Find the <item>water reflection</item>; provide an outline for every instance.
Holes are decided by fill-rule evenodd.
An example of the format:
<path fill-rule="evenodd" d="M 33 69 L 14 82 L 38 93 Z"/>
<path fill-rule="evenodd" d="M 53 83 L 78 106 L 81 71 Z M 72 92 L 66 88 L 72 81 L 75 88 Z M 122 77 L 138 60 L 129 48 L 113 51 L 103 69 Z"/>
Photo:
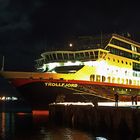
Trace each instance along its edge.
<path fill-rule="evenodd" d="M 1 123 L 0 128 L 0 133 L 1 131 L 0 136 L 0 138 L 3 139 L 7 139 L 11 137 L 12 134 L 13 136 L 15 129 L 14 131 L 15 127 L 14 128 L 15 123 L 14 114 L 2 112 L 1 114 L 0 112 L 0 125 Z"/>
<path fill-rule="evenodd" d="M 52 124 L 48 121 L 48 117 L 47 114 L 41 114 L 43 115 L 38 114 L 34 114 L 12 113 L 7 113 L 3 112 L 1 113 L 0 114 L 0 140 L 80 140 L 93 140 L 94 137 L 85 132 L 80 131 L 64 127 L 57 126 L 53 124 Z"/>
<path fill-rule="evenodd" d="M 7 113 L 4 112 L 0 113 L 0 140 L 122 140 L 127 138 L 129 140 L 134 140 L 131 136 L 131 139 L 129 136 L 129 138 L 125 136 L 123 138 L 117 135 L 107 134 L 103 136 L 102 133 L 95 134 L 93 131 L 91 132 L 83 130 L 78 130 L 73 128 L 69 128 L 64 126 L 61 126 L 61 127 L 55 124 L 50 123 L 48 117 L 48 113 L 44 113 L 43 111 L 43 114 L 37 113 L 28 114 L 22 113 Z M 105 139 L 102 138 L 105 137 Z"/>
<path fill-rule="evenodd" d="M 54 129 L 48 132 L 46 129 L 42 129 L 41 132 L 42 136 L 43 136 L 41 140 L 46 140 L 50 139 L 55 140 L 93 140 L 96 138 L 87 134 L 88 133 L 80 132 L 80 131 L 68 128 L 54 128 Z"/>

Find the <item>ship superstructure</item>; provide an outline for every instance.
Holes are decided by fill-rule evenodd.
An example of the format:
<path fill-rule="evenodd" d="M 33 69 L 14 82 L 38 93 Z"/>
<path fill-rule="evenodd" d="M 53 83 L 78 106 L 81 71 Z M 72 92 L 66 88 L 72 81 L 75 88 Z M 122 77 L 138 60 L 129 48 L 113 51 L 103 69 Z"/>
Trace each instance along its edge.
<path fill-rule="evenodd" d="M 52 73 L 55 74 L 47 78 L 53 79 L 76 80 L 83 80 L 99 82 L 115 83 L 119 84 L 134 85 L 140 86 L 140 44 L 128 38 L 116 34 L 112 34 L 104 37 L 104 39 L 102 35 L 102 41 L 100 37 L 98 38 L 91 38 L 83 38 L 84 41 L 90 42 L 90 44 L 86 45 L 80 45 L 84 48 L 83 50 L 65 51 L 54 51 L 46 52 L 41 54 L 42 58 L 36 60 L 37 64 L 36 66 L 38 70 L 41 70 L 48 73 Z"/>

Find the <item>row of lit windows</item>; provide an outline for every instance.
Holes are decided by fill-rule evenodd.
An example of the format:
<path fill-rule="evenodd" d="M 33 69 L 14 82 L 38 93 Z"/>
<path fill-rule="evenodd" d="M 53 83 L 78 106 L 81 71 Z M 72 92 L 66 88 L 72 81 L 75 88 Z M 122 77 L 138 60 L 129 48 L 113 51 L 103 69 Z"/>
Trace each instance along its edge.
<path fill-rule="evenodd" d="M 117 60 L 113 58 L 112 61 L 115 62 L 117 61 L 118 63 L 122 62 L 120 63 L 128 65 L 126 64 L 128 64 L 131 66 L 132 65 L 131 62 L 129 63 L 127 61 L 119 60 L 117 58 Z M 43 59 L 39 61 L 38 62 L 39 65 L 44 65 L 42 64 L 47 63 L 47 60 L 46 59 Z M 108 56 L 107 60 L 111 61 L 111 58 L 109 57 Z M 135 63 L 135 66 L 140 68 L 140 64 L 138 67 Z M 107 58 L 103 59 L 106 60 L 106 59 Z M 85 60 L 85 57 L 84 58 Z"/>
<path fill-rule="evenodd" d="M 138 47 L 134 45 L 129 44 L 121 41 L 113 38 L 111 41 L 112 44 L 123 47 L 124 48 L 135 51 L 136 52 L 140 53 L 140 47 Z"/>
<path fill-rule="evenodd" d="M 112 44 L 123 47 L 127 49 L 131 50 L 131 44 L 126 43 L 119 40 L 117 40 L 113 38 L 111 41 Z"/>
<path fill-rule="evenodd" d="M 125 64 L 128 65 L 126 64 L 132 65 L 131 62 L 129 63 L 126 61 L 121 60 L 121 61 L 117 59 L 117 60 L 113 58 L 113 60 L 112 58 L 113 62 L 117 62 L 116 61 L 119 63 L 122 62 L 120 63 Z M 106 58 L 110 61 L 111 61 L 111 58 L 110 57 Z M 105 58 L 105 60 L 106 60 L 106 59 Z"/>
<path fill-rule="evenodd" d="M 107 50 L 111 52 L 110 53 L 121 56 L 132 59 L 137 60 L 139 61 L 140 59 L 140 55 L 134 54 L 121 50 L 114 48 L 113 48 L 109 46 L 108 45 Z"/>
<path fill-rule="evenodd" d="M 74 53 L 55 53 L 57 54 L 54 53 L 45 55 L 45 57 L 46 61 L 55 60 L 71 60 L 78 59 L 76 60 L 81 59 L 86 59 L 84 58 L 88 59 L 93 58 L 97 59 L 98 57 L 98 52 L 100 51 L 94 51 L 92 52 L 91 50 L 90 52 L 86 52 Z"/>
<path fill-rule="evenodd" d="M 134 77 L 140 77 L 140 72 L 138 72 L 134 71 L 133 74 Z M 116 72 L 120 71 L 116 69 L 117 70 L 113 71 L 111 72 Z M 107 72 L 108 71 L 112 69 L 107 68 Z M 125 71 L 125 75 L 126 74 L 129 72 Z"/>
<path fill-rule="evenodd" d="M 140 81 L 138 80 L 134 80 L 121 78 L 117 77 L 119 78 L 112 77 L 111 79 L 111 77 L 107 77 L 99 75 L 91 75 L 90 77 L 90 81 L 103 82 L 115 83 L 122 84 L 128 84 L 133 85 L 131 84 L 136 85 L 140 85 Z"/>

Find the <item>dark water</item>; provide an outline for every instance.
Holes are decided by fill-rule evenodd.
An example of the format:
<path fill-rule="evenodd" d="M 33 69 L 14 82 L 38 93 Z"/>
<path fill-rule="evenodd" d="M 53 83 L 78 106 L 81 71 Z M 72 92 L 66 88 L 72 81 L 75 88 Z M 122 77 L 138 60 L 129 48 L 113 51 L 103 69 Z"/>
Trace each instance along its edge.
<path fill-rule="evenodd" d="M 96 133 L 93 131 L 87 131 L 68 127 L 59 125 L 53 124 L 49 121 L 48 116 L 47 114 L 31 114 L 11 113 L 6 113 L 2 112 L 1 114 L 0 112 L 0 140 L 106 140 L 98 137 L 103 137 L 107 139 L 108 140 L 137 140 L 129 134 L 122 136 L 121 136 L 116 133 L 117 134 L 107 133 L 109 134 Z"/>

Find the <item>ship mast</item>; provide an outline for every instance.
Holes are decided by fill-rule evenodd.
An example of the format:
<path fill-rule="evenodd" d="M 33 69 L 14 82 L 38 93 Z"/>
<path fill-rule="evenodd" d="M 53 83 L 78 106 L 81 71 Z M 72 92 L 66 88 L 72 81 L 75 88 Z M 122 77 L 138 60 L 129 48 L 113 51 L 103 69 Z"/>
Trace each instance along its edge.
<path fill-rule="evenodd" d="M 102 30 L 101 32 L 101 40 L 100 44 L 101 42 L 101 48 L 103 46 L 102 37 Z"/>
<path fill-rule="evenodd" d="M 2 64 L 1 71 L 4 71 L 4 65 L 5 57 L 3 55 L 2 60 Z"/>

